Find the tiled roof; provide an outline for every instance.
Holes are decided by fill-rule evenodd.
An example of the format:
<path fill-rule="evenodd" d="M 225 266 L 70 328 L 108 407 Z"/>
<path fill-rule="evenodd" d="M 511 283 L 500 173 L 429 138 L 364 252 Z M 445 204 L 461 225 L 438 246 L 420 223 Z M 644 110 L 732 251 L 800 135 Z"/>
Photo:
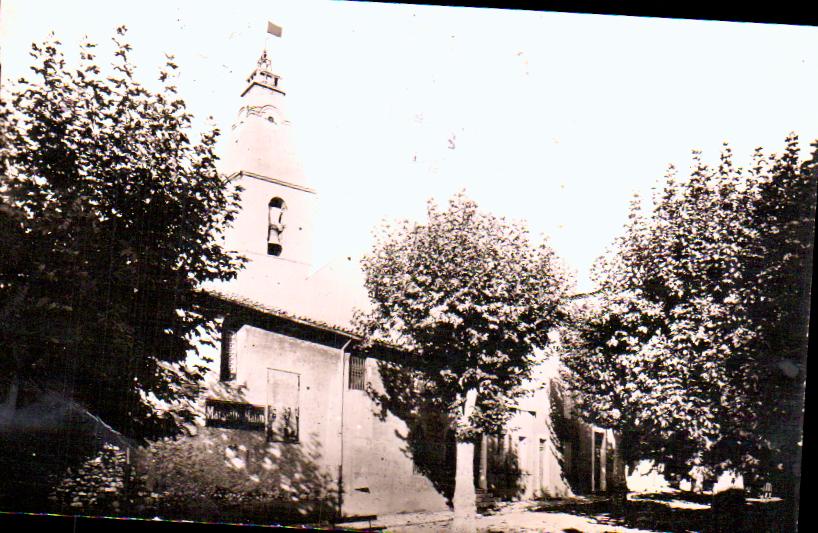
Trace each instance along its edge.
<path fill-rule="evenodd" d="M 209 288 L 205 292 L 224 301 L 248 308 L 266 314 L 326 330 L 342 334 L 350 337 L 356 340 L 362 340 L 362 335 L 351 328 L 329 323 L 306 316 L 297 314 L 287 310 L 261 303 L 245 296 L 224 290 Z"/>

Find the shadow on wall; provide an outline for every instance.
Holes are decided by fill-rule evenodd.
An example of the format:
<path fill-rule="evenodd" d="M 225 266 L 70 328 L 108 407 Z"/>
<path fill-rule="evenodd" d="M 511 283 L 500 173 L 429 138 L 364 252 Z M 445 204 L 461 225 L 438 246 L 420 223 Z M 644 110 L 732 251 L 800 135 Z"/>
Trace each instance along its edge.
<path fill-rule="evenodd" d="M 258 523 L 331 522 L 336 518 L 338 509 L 338 483 L 334 476 L 323 470 L 321 447 L 316 435 L 302 436 L 300 442 L 268 442 L 263 426 L 255 430 L 202 427 L 206 421 L 206 399 L 203 395 L 199 400 L 196 410 L 198 426 L 190 429 L 196 434 L 182 438 L 159 440 L 135 451 L 133 461 L 137 484 L 143 495 L 134 514 L 197 520 Z M 246 388 L 229 382 L 216 381 L 207 384 L 207 398 L 231 402 L 245 402 Z"/>
<path fill-rule="evenodd" d="M 156 442 L 135 454 L 134 466 L 145 492 L 144 504 L 141 509 L 135 509 L 137 514 L 182 519 L 257 523 L 332 522 L 337 516 L 337 481 L 321 467 L 321 450 L 315 435 L 299 443 L 268 443 L 264 432 L 201 427 L 197 436 Z"/>
<path fill-rule="evenodd" d="M 67 514 L 138 516 L 188 520 L 257 523 L 332 522 L 337 514 L 337 481 L 321 467 L 321 449 L 314 435 L 297 443 L 269 443 L 263 428 L 254 431 L 191 426 L 189 435 L 156 441 L 144 446 L 125 446 L 106 443 L 93 447 L 85 440 L 76 444 L 84 453 L 69 465 L 44 464 L 58 474 L 48 479 L 40 501 L 46 501 L 48 508 L 38 503 L 37 511 L 50 510 Z M 221 399 L 243 401 L 243 390 L 226 385 L 210 391 Z M 21 449 L 39 451 L 36 442 L 29 439 L 21 443 Z M 205 398 L 198 407 L 203 418 Z M 51 438 L 48 445 L 54 446 L 57 441 Z M 21 479 L 30 479 L 30 475 L 21 475 Z M 77 424 L 70 425 L 76 431 Z"/>
<path fill-rule="evenodd" d="M 379 373 L 383 386 L 383 393 L 370 387 L 367 392 L 372 400 L 380 408 L 379 417 L 383 422 L 390 413 L 404 422 L 407 428 L 406 435 L 396 431 L 396 436 L 404 442 L 403 453 L 412 460 L 415 472 L 429 479 L 437 491 L 446 498 L 450 506 L 454 491 L 456 464 L 456 444 L 452 421 L 447 412 L 448 401 L 430 387 L 424 386 L 421 372 L 404 368 L 392 362 L 380 360 L 378 364 Z M 522 477 L 516 450 L 505 442 L 504 436 L 497 435 L 487 437 L 488 487 L 492 495 L 513 500 L 523 492 Z M 477 482 L 480 454 L 478 439 L 474 457 L 475 487 Z"/>
<path fill-rule="evenodd" d="M 570 489 L 574 494 L 589 491 L 590 487 L 585 483 L 580 466 L 580 450 L 578 444 L 581 438 L 581 426 L 576 417 L 572 416 L 572 404 L 563 387 L 556 381 L 551 381 L 549 394 L 550 400 L 550 414 L 548 421 L 551 444 L 556 452 L 561 479 Z"/>
<path fill-rule="evenodd" d="M 492 435 L 487 438 L 487 481 L 489 493 L 504 500 L 514 500 L 521 496 L 525 490 L 522 472 L 519 465 L 519 458 L 516 449 L 505 443 L 506 435 Z M 479 451 L 474 455 L 479 458 Z M 475 475 L 478 470 L 475 466 Z"/>
<path fill-rule="evenodd" d="M 367 393 L 379 409 L 378 417 L 383 422 L 390 413 L 405 423 L 407 428 L 406 435 L 396 431 L 396 436 L 404 442 L 403 453 L 412 460 L 415 472 L 429 479 L 437 491 L 446 498 L 450 506 L 454 490 L 456 449 L 454 436 L 444 400 L 436 397 L 429 390 L 421 385 L 420 372 L 406 369 L 394 363 L 382 360 L 377 363 L 384 392 L 368 387 Z"/>

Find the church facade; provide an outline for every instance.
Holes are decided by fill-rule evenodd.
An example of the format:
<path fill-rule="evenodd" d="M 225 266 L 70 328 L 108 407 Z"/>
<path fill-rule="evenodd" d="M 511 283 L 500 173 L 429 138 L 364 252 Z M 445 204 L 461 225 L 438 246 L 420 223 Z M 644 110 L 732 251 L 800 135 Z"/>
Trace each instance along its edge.
<path fill-rule="evenodd" d="M 354 311 L 368 306 L 361 270 L 351 258 L 343 257 L 315 270 L 311 262 L 312 226 L 318 195 L 306 178 L 290 133 L 284 86 L 265 51 L 248 79 L 223 170 L 233 185 L 243 188 L 241 209 L 224 243 L 249 259 L 237 279 L 204 286 L 223 318 L 220 337 L 201 343 L 202 352 L 214 361 L 199 407 L 201 416 L 188 436 L 148 448 L 138 462 L 153 492 L 188 496 L 189 516 L 219 518 L 309 516 L 320 520 L 449 509 L 454 480 L 454 443 L 451 431 L 440 413 L 405 408 L 413 389 L 400 370 L 411 366 L 411 355 L 389 347 L 365 355 L 356 351 L 361 339 L 351 324 Z M 571 403 L 560 384 L 557 359 L 544 359 L 529 384 L 530 394 L 520 401 L 504 433 L 481 437 L 475 452 L 475 481 L 480 500 L 556 497 L 606 491 L 614 481 L 616 452 L 612 432 L 584 425 L 571 414 Z"/>

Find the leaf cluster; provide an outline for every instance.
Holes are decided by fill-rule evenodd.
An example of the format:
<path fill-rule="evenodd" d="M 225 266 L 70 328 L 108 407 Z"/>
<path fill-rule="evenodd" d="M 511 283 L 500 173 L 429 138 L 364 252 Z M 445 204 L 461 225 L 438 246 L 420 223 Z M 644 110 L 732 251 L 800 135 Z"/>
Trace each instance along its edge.
<path fill-rule="evenodd" d="M 216 170 L 215 144 L 219 131 L 214 129 L 191 141 L 192 117 L 171 83 L 176 66 L 170 57 L 160 76 L 162 88 L 154 93 L 136 81 L 123 26 L 117 30 L 115 59 L 107 76 L 99 69 L 93 42 L 82 44 L 78 68 L 69 68 L 56 39 L 32 46 L 34 81 L 20 80 L 2 116 L 0 156 L 3 178 L 0 201 L 4 251 L 0 272 L 3 322 L 0 326 L 0 338 L 7 349 L 0 362 L 5 373 L 32 387 L 63 390 L 119 430 L 140 438 L 171 432 L 190 416 L 183 404 L 194 395 L 204 368 L 186 364 L 195 331 L 212 329 L 214 317 L 197 289 L 203 281 L 232 278 L 241 264 L 241 258 L 223 250 L 219 235 L 236 215 L 238 197 Z"/>
<path fill-rule="evenodd" d="M 632 203 L 628 224 L 611 251 L 594 266 L 601 290 L 598 298 L 576 307 L 571 351 L 564 358 L 582 415 L 591 422 L 620 430 L 629 437 L 626 459 L 632 463 L 643 458 L 655 460 L 670 478 L 686 476 L 695 465 L 716 471 L 736 466 L 747 472 L 760 469 L 776 446 L 771 435 L 780 433 L 782 416 L 798 419 L 798 396 L 802 381 L 807 318 L 808 276 L 812 251 L 816 181 L 815 154 L 811 162 L 799 163 L 797 139 L 791 135 L 784 153 L 767 156 L 758 148 L 749 170 L 734 167 L 729 147 L 725 145 L 718 168 L 705 165 L 695 151 L 690 176 L 682 181 L 672 167 L 648 210 L 637 199 Z M 782 379 L 780 367 L 785 358 L 795 369 L 789 379 Z"/>
<path fill-rule="evenodd" d="M 468 426 L 497 430 L 507 418 L 510 407 L 531 370 L 534 352 L 548 343 L 547 332 L 557 323 L 559 307 L 569 287 L 569 281 L 548 243 L 532 244 L 525 226 L 479 211 L 475 203 L 462 193 L 454 196 L 444 211 L 430 201 L 428 208 L 428 220 L 422 224 L 402 222 L 382 230 L 371 253 L 364 260 L 365 282 L 374 310 L 361 321 L 369 338 L 398 344 L 412 353 L 415 365 L 427 375 L 439 396 L 448 399 L 451 412 L 459 411 L 466 390 L 475 389 L 479 392 L 476 408 Z"/>

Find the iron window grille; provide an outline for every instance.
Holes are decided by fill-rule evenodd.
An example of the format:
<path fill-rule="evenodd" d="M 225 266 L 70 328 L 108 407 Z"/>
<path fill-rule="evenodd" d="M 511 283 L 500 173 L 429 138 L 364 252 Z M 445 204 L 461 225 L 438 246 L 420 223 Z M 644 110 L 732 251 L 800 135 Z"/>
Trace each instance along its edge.
<path fill-rule="evenodd" d="M 366 382 L 366 377 L 365 358 L 356 356 L 350 356 L 349 381 L 349 389 L 354 390 L 365 390 Z"/>

